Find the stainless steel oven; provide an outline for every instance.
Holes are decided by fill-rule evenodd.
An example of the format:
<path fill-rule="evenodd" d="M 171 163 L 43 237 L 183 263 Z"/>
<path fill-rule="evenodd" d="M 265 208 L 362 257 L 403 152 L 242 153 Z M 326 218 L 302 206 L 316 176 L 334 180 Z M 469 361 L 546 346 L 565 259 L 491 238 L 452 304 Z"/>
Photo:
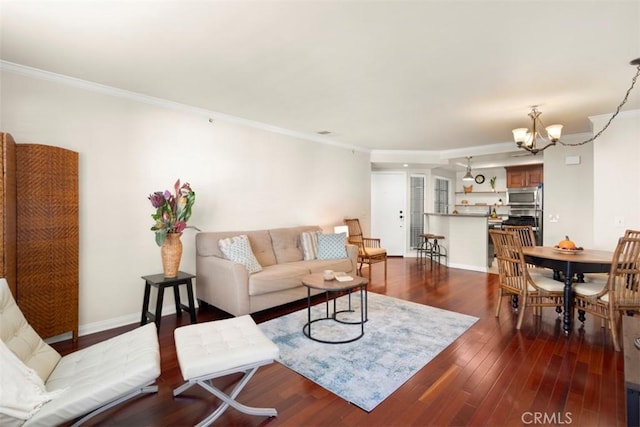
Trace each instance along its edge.
<path fill-rule="evenodd" d="M 527 187 L 525 188 L 511 188 L 507 189 L 507 204 L 509 208 L 509 216 L 508 220 L 504 221 L 502 225 L 529 225 L 533 227 L 536 237 L 537 244 L 542 246 L 543 238 L 543 198 L 542 187 Z"/>
<path fill-rule="evenodd" d="M 539 187 L 526 187 L 522 188 L 511 188 L 507 189 L 507 205 L 511 207 L 525 207 L 531 209 L 542 209 L 542 189 Z"/>

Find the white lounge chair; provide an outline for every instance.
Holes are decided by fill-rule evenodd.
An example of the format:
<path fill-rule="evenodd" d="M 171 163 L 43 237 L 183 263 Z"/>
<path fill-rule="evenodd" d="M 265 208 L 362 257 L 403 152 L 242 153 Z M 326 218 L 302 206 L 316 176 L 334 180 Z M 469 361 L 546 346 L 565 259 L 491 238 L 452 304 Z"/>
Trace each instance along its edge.
<path fill-rule="evenodd" d="M 143 393 L 157 392 L 157 386 L 153 384 L 160 374 L 160 352 L 155 324 L 151 323 L 105 341 L 62 357 L 57 351 L 43 341 L 28 323 L 16 303 L 4 278 L 0 278 L 0 362 L 0 426 L 53 426 L 78 419 L 74 425 L 79 425 L 88 419 L 124 401 Z"/>

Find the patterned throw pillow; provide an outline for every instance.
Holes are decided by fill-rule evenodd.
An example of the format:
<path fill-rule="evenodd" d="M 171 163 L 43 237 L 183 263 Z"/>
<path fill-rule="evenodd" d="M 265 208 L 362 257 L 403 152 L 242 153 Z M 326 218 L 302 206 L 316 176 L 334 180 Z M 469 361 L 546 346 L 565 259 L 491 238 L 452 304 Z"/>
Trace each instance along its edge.
<path fill-rule="evenodd" d="M 229 260 L 244 265 L 249 273 L 252 274 L 263 270 L 252 251 L 248 237 L 245 234 L 233 237 L 219 240 L 218 245 L 225 257 Z"/>
<path fill-rule="evenodd" d="M 346 247 L 345 249 L 346 239 L 346 233 L 330 234 L 325 234 L 317 233 L 318 247 L 317 259 L 338 259 L 347 258 Z"/>
<path fill-rule="evenodd" d="M 304 256 L 304 260 L 313 260 L 317 258 L 317 248 L 318 244 L 317 235 L 320 234 L 316 231 L 311 232 L 302 232 L 300 236 L 301 248 L 302 246 Z"/>

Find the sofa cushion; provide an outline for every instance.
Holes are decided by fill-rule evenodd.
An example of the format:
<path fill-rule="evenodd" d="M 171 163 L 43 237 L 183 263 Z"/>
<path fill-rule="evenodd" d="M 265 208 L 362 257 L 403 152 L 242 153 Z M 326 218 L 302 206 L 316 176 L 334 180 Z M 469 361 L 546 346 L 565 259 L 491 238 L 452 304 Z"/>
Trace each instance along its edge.
<path fill-rule="evenodd" d="M 345 249 L 346 241 L 346 233 L 330 234 L 324 234 L 318 233 L 318 248 L 317 259 L 336 259 L 347 258 L 346 247 Z"/>
<path fill-rule="evenodd" d="M 254 296 L 298 287 L 302 286 L 301 278 L 311 273 L 309 269 L 306 265 L 298 265 L 288 263 L 290 264 L 277 264 L 266 267 L 260 272 L 254 274 L 249 277 L 249 295 Z"/>
<path fill-rule="evenodd" d="M 264 267 L 271 265 L 276 264 L 276 258 L 273 249 L 269 232 L 266 230 L 256 230 L 252 231 L 211 232 L 201 232 L 196 235 L 196 247 L 198 256 L 215 256 L 221 258 L 225 258 L 218 245 L 218 240 L 240 235 L 242 234 L 247 235 L 253 252 L 260 265 Z"/>
<path fill-rule="evenodd" d="M 277 260 L 272 246 L 270 234 L 265 230 L 258 231 L 250 231 L 245 233 L 248 237 L 254 254 L 258 261 L 263 267 L 276 264 Z"/>
<path fill-rule="evenodd" d="M 300 234 L 305 231 L 320 231 L 320 228 L 316 226 L 302 226 L 296 227 L 281 228 L 269 230 L 271 241 L 278 265 L 279 264 L 303 260 L 304 258 L 303 252 L 300 243 Z"/>
<path fill-rule="evenodd" d="M 344 272 L 350 274 L 354 274 L 351 258 L 344 258 L 342 259 L 334 259 L 306 261 L 301 261 L 289 264 L 299 267 L 307 269 L 312 273 L 321 273 L 325 270 L 332 270 L 336 272 Z"/>
<path fill-rule="evenodd" d="M 252 251 L 247 235 L 240 235 L 224 239 L 218 241 L 219 246 L 226 258 L 234 262 L 244 265 L 248 272 L 251 274 L 261 271 L 262 267 L 257 260 Z"/>
<path fill-rule="evenodd" d="M 318 232 L 302 232 L 300 235 L 300 242 L 303 252 L 304 260 L 315 260 L 317 257 L 317 236 Z"/>

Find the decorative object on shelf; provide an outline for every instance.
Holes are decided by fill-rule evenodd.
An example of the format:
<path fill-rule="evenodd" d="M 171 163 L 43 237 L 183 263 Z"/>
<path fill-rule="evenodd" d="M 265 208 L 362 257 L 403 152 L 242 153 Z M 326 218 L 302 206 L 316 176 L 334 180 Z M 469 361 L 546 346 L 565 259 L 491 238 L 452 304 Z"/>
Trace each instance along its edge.
<path fill-rule="evenodd" d="M 491 189 L 494 193 L 496 191 L 495 189 L 495 185 L 497 177 L 496 176 L 492 176 L 489 181 Z"/>
<path fill-rule="evenodd" d="M 148 197 L 156 211 L 152 216 L 156 224 L 150 229 L 155 232 L 155 241 L 161 248 L 161 254 L 164 273 L 166 278 L 177 277 L 182 251 L 182 244 L 180 240 L 183 231 L 188 228 L 198 228 L 186 225 L 192 213 L 192 207 L 195 201 L 195 194 L 188 183 L 181 184 L 179 178 L 174 185 L 174 195 L 167 190 L 154 192 Z"/>
<path fill-rule="evenodd" d="M 636 73 L 632 80 L 631 84 L 623 99 L 604 127 L 591 138 L 582 142 L 576 143 L 567 143 L 560 140 L 563 125 L 556 124 L 546 127 L 547 134 L 547 138 L 542 137 L 538 130 L 544 126 L 540 118 L 541 112 L 537 109 L 537 105 L 531 106 L 531 110 L 528 115 L 532 121 L 532 129 L 522 128 L 513 129 L 513 136 L 517 146 L 530 152 L 534 155 L 559 142 L 561 144 L 565 146 L 579 146 L 594 141 L 605 131 L 627 101 L 630 93 L 634 87 L 637 79 L 640 74 L 640 57 L 631 61 L 630 64 L 637 67 Z M 546 145 L 539 147 L 538 140 L 543 141 Z"/>
<path fill-rule="evenodd" d="M 467 163 L 466 174 L 463 176 L 462 181 L 465 182 L 472 182 L 474 181 L 474 177 L 471 173 L 471 168 L 470 161 L 472 157 L 468 155 L 467 159 Z"/>
<path fill-rule="evenodd" d="M 467 186 L 463 186 L 464 193 L 471 193 L 473 189 L 473 185 L 469 185 Z"/>
<path fill-rule="evenodd" d="M 481 184 L 484 183 L 485 179 L 484 175 L 480 174 L 479 174 L 475 176 L 475 181 L 477 184 Z"/>

